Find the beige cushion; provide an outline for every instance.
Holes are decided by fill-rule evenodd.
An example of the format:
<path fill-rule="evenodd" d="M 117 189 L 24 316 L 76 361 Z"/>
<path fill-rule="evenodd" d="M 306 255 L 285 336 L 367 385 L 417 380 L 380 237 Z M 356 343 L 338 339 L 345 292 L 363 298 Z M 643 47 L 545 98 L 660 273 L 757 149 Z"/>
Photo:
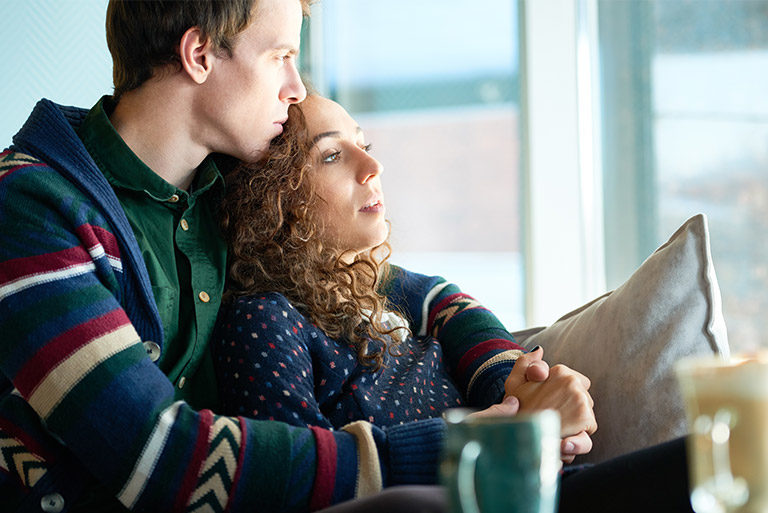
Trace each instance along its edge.
<path fill-rule="evenodd" d="M 591 378 L 598 429 L 593 438 L 594 449 L 576 462 L 596 462 L 686 434 L 686 419 L 673 372 L 673 364 L 682 357 L 695 354 L 729 354 L 729 349 L 719 290 L 711 257 L 706 217 L 700 213 L 684 223 L 667 242 L 654 252 L 624 284 L 563 317 L 543 330 L 530 330 L 516 334 L 526 347 L 543 346 L 545 360 L 552 365 L 561 362 Z"/>

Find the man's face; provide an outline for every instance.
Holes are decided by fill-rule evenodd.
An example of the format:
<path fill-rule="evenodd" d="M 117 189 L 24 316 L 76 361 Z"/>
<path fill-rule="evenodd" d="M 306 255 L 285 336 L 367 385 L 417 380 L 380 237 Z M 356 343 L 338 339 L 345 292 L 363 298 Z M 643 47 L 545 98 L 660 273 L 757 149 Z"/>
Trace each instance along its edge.
<path fill-rule="evenodd" d="M 299 48 L 302 13 L 300 0 L 258 0 L 253 22 L 236 38 L 231 58 L 225 55 L 216 58 L 214 68 L 203 86 L 197 131 L 193 137 L 201 137 L 200 142 L 212 152 L 224 153 L 243 160 L 256 160 L 267 147 L 271 139 L 282 132 L 282 124 L 287 118 L 287 109 L 290 104 L 302 101 L 307 94 L 296 67 L 296 60 Z"/>

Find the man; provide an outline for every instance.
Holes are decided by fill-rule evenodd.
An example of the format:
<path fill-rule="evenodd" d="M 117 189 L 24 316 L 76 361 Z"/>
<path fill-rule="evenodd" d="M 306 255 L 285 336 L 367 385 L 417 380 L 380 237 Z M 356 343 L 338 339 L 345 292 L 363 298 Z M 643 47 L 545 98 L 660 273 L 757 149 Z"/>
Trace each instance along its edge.
<path fill-rule="evenodd" d="M 103 98 L 89 111 L 59 106 L 42 99 L 0 159 L 0 497 L 3 511 L 53 511 L 178 510 L 283 511 L 317 509 L 355 497 L 369 495 L 390 484 L 433 483 L 442 437 L 441 421 L 425 421 L 383 431 L 363 422 L 336 433 L 217 415 L 208 342 L 224 288 L 226 250 L 218 232 L 214 209 L 223 187 L 222 171 L 232 163 L 221 154 L 247 161 L 258 158 L 282 128 L 289 104 L 301 101 L 306 94 L 296 68 L 302 14 L 307 14 L 309 0 L 206 0 L 167 2 L 109 1 L 106 33 L 114 64 L 115 95 Z M 492 409 L 513 414 L 517 403 L 506 401 Z"/>

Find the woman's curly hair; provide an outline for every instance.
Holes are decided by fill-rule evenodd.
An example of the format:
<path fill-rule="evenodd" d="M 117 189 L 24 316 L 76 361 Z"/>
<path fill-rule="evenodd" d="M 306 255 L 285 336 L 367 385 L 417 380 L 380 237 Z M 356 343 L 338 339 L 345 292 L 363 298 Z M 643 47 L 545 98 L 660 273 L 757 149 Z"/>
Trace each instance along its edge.
<path fill-rule="evenodd" d="M 377 292 L 378 280 L 386 274 L 390 247 L 386 241 L 379 246 L 357 256 L 352 264 L 343 263 L 341 257 L 348 248 L 333 248 L 321 240 L 322 223 L 316 209 L 320 200 L 308 175 L 313 172 L 311 150 L 313 146 L 300 105 L 291 105 L 283 133 L 273 141 L 265 157 L 258 163 L 240 165 L 227 175 L 226 194 L 221 211 L 221 226 L 230 250 L 227 301 L 234 297 L 269 292 L 279 292 L 331 338 L 349 341 L 355 348 L 360 362 L 377 370 L 384 364 L 384 351 L 392 355 L 400 337 L 392 332 L 408 329 L 400 327 L 388 328 L 381 318 L 388 308 L 386 298 Z M 371 340 L 378 342 L 378 348 L 368 345 Z"/>

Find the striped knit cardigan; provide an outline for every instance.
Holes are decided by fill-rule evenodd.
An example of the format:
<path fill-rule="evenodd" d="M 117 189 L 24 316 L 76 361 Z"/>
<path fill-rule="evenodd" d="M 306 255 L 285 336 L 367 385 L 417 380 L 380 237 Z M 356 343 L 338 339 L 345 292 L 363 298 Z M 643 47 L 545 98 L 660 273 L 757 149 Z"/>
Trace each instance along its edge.
<path fill-rule="evenodd" d="M 162 346 L 162 328 L 140 251 L 115 194 L 73 131 L 87 114 L 85 110 L 62 107 L 42 99 L 14 140 L 14 146 L 0 155 L 0 495 L 3 512 L 39 509 L 42 498 L 57 493 L 68 507 L 86 490 L 97 487 L 108 492 L 130 509 L 146 511 L 306 511 L 367 494 L 393 484 L 434 482 L 443 432 L 442 422 L 436 419 L 412 423 L 383 430 L 361 421 L 336 432 L 218 415 L 208 410 L 197 411 L 174 399 L 173 386 L 148 356 L 142 342 L 155 341 Z M 514 352 L 497 348 L 488 353 L 512 366 Z"/>

